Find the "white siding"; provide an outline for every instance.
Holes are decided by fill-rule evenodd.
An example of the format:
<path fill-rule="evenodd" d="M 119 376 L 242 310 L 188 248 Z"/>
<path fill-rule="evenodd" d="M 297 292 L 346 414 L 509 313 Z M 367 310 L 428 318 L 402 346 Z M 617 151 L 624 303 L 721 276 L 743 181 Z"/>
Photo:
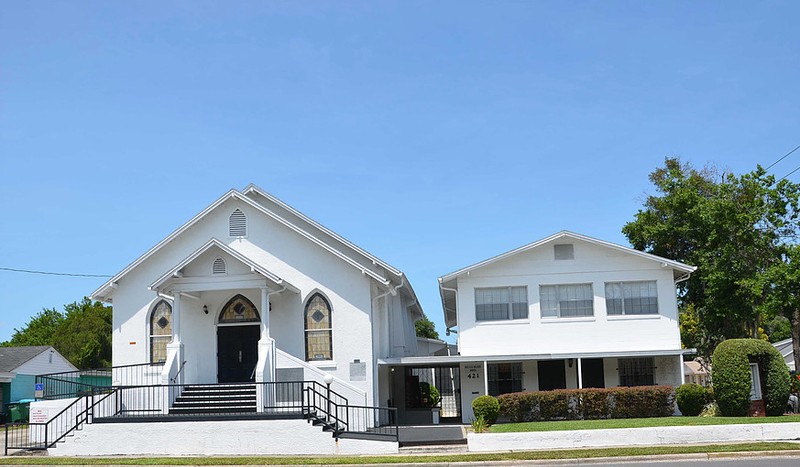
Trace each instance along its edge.
<path fill-rule="evenodd" d="M 51 373 L 62 372 L 76 371 L 77 369 L 59 353 L 55 349 L 51 349 L 45 351 L 18 367 L 15 372 L 19 375 L 39 375 Z M 52 355 L 52 362 L 50 356 L 50 355 Z"/>

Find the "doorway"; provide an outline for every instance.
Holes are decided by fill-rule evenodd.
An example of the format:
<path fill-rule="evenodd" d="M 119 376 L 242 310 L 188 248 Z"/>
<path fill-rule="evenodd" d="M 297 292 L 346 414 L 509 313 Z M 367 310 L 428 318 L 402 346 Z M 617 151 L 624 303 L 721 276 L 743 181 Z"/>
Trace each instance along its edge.
<path fill-rule="evenodd" d="M 539 391 L 545 391 L 566 388 L 566 377 L 565 364 L 564 360 L 546 360 L 544 361 L 538 361 L 538 373 Z"/>
<path fill-rule="evenodd" d="M 217 326 L 217 379 L 219 383 L 242 382 L 249 382 L 254 380 L 255 367 L 258 361 L 258 343 L 260 336 L 260 325 Z"/>
<path fill-rule="evenodd" d="M 581 375 L 583 388 L 605 388 L 604 375 L 604 367 L 602 358 L 597 358 L 595 359 L 583 359 L 581 362 L 581 367 L 582 371 Z"/>

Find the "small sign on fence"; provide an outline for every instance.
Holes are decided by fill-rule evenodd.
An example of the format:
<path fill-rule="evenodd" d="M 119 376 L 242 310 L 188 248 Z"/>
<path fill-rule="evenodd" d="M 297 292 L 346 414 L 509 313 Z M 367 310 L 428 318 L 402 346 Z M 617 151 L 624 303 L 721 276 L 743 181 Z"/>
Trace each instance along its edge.
<path fill-rule="evenodd" d="M 35 398 L 39 399 L 44 397 L 44 384 L 42 383 L 35 383 Z"/>
<path fill-rule="evenodd" d="M 39 407 L 39 408 L 34 407 L 30 409 L 29 421 L 32 423 L 47 423 L 49 420 L 49 411 L 47 408 L 43 408 Z"/>

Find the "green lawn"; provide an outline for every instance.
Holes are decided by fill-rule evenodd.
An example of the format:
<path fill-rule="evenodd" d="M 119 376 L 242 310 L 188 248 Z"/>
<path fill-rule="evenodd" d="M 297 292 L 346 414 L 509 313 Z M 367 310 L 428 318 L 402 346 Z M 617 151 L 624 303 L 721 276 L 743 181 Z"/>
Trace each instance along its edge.
<path fill-rule="evenodd" d="M 788 415 L 777 417 L 688 417 L 678 416 L 654 418 L 587 420 L 574 420 L 518 423 L 502 423 L 491 426 L 489 431 L 493 433 L 537 431 L 559 431 L 597 429 L 632 428 L 649 427 L 678 426 L 691 426 L 745 424 L 800 422 L 800 415 Z"/>
<path fill-rule="evenodd" d="M 766 443 L 749 443 L 699 446 L 674 446 L 555 450 L 521 452 L 436 455 L 357 456 L 308 457 L 304 456 L 268 457 L 190 457 L 144 458 L 118 457 L 95 458 L 21 457 L 0 457 L 0 465 L 191 465 L 315 465 L 397 463 L 417 463 L 422 464 L 439 463 L 536 460 L 572 459 L 633 456 L 707 453 L 711 456 L 724 456 L 738 452 L 760 452 L 797 451 L 800 447 L 798 443 L 784 442 Z"/>

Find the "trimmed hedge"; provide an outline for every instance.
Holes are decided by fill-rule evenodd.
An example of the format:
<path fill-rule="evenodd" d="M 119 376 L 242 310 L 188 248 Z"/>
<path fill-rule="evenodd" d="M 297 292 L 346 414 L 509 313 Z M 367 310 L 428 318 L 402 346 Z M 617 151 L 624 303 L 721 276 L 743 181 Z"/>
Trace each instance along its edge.
<path fill-rule="evenodd" d="M 790 385 L 789 370 L 781 355 L 769 342 L 757 339 L 729 339 L 719 344 L 712 355 L 712 378 L 716 400 L 722 416 L 746 416 L 750 405 L 750 392 L 751 384 L 750 361 L 758 362 L 764 388 L 762 396 L 765 404 L 766 414 L 770 416 L 782 415 L 788 401 Z"/>
<path fill-rule="evenodd" d="M 624 387 L 600 389 L 577 389 L 512 393 L 499 396 L 500 414 L 515 422 L 574 419 L 631 418 L 640 418 L 670 416 L 674 411 L 674 389 L 670 386 L 642 386 L 640 387 Z"/>
<path fill-rule="evenodd" d="M 700 414 L 705 406 L 707 404 L 713 400 L 713 395 L 710 389 L 694 383 L 688 383 L 680 386 L 676 389 L 676 401 L 679 409 L 684 416 L 696 416 Z"/>
<path fill-rule="evenodd" d="M 495 397 L 488 395 L 483 395 L 474 399 L 472 403 L 473 411 L 476 419 L 482 418 L 487 424 L 494 424 L 496 421 L 500 412 L 500 405 L 498 401 Z"/>

